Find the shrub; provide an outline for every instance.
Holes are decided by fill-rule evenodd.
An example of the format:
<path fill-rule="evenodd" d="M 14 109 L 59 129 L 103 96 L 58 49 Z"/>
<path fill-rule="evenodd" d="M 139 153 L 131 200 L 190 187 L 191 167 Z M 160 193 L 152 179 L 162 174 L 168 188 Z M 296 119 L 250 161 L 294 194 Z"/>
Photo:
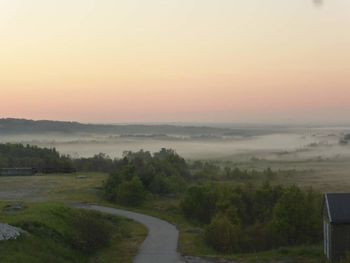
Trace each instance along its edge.
<path fill-rule="evenodd" d="M 120 160 L 114 160 L 115 166 L 115 172 L 111 174 L 104 185 L 104 195 L 109 201 L 127 203 L 123 196 L 127 194 L 122 188 L 131 186 L 126 182 L 131 180 L 135 176 L 139 178 L 145 191 L 153 194 L 164 195 L 175 194 L 184 191 L 186 184 L 185 179 L 189 177 L 189 169 L 187 164 L 184 159 L 179 156 L 173 150 L 164 149 L 152 155 L 150 152 L 142 150 L 138 152 L 124 152 L 124 158 Z"/>
<path fill-rule="evenodd" d="M 95 251 L 106 246 L 110 241 L 112 236 L 112 232 L 113 226 L 107 220 L 103 220 L 102 216 L 98 216 L 98 214 L 94 212 L 86 211 L 80 211 L 74 218 L 72 223 L 73 227 L 73 232 L 70 238 L 70 242 L 72 247 L 85 253 L 86 254 L 90 254 Z"/>
<path fill-rule="evenodd" d="M 216 250 L 220 252 L 233 252 L 239 250 L 239 236 L 240 230 L 239 226 L 231 223 L 229 219 L 225 216 L 216 216 L 212 221 L 205 229 L 205 240 L 207 244 Z"/>
<path fill-rule="evenodd" d="M 310 191 L 306 193 L 302 191 L 296 186 L 289 187 L 291 188 L 286 189 L 282 196 L 275 206 L 273 213 L 272 226 L 283 242 L 287 245 L 291 245 L 314 242 L 320 240 L 321 227 L 321 211 L 314 193 Z"/>
<path fill-rule="evenodd" d="M 14 225 L 19 227 L 28 232 L 32 238 L 40 240 L 48 240 L 57 248 L 63 247 L 69 251 L 76 253 L 77 256 L 84 258 L 94 253 L 98 250 L 108 245 L 113 235 L 119 234 L 123 234 L 124 227 L 121 223 L 118 218 L 108 216 L 92 211 L 76 209 L 57 204 L 37 204 L 29 206 L 20 216 L 15 217 Z M 74 261 L 77 262 L 85 262 L 83 261 Z"/>
<path fill-rule="evenodd" d="M 285 188 L 281 186 L 272 186 L 266 183 L 259 187 L 254 187 L 251 185 L 242 186 L 212 185 L 197 185 L 189 188 L 181 202 L 180 207 L 187 218 L 195 220 L 203 224 L 211 224 L 207 227 L 206 234 L 206 239 L 208 244 L 217 250 L 221 251 L 239 248 L 240 252 L 252 252 L 275 248 L 286 245 L 314 244 L 320 242 L 322 238 L 322 200 L 321 195 L 314 192 L 312 190 L 304 191 L 295 186 Z M 239 246 L 234 238 L 231 248 L 228 243 L 230 239 L 226 235 L 230 236 L 230 232 L 233 227 L 240 230 Z M 221 221 L 217 218 L 220 216 L 224 218 Z M 229 233 L 225 232 L 227 227 Z"/>
<path fill-rule="evenodd" d="M 140 178 L 135 176 L 129 181 L 125 181 L 120 184 L 116 189 L 116 198 L 117 202 L 123 205 L 135 206 L 139 206 L 140 205 L 144 202 L 145 198 L 145 191 L 142 183 L 140 179 Z"/>
<path fill-rule="evenodd" d="M 207 186 L 191 186 L 187 191 L 183 200 L 181 201 L 180 206 L 186 217 L 200 221 L 198 222 L 209 224 L 216 211 L 216 204 L 218 197 L 216 191 Z"/>
<path fill-rule="evenodd" d="M 171 189 L 171 187 L 169 179 L 163 174 L 159 175 L 155 175 L 149 187 L 151 192 L 156 194 L 163 195 L 170 193 Z"/>

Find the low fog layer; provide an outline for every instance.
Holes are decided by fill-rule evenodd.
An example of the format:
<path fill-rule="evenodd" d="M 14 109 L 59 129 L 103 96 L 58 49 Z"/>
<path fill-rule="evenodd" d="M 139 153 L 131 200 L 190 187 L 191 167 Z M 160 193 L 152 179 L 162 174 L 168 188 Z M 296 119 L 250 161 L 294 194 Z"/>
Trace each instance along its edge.
<path fill-rule="evenodd" d="M 350 127 L 319 127 L 315 128 L 291 127 L 259 127 L 239 128 L 193 127 L 164 125 L 160 126 L 143 125 L 115 126 L 86 126 L 74 123 L 71 125 L 65 122 L 66 131 L 54 132 L 53 123 L 43 134 L 28 126 L 33 123 L 20 123 L 27 128 L 22 130 L 18 129 L 12 134 L 9 128 L 1 134 L 0 142 L 17 142 L 48 147 L 54 147 L 64 154 L 68 154 L 74 157 L 89 157 L 101 152 L 113 157 L 121 157 L 124 151 L 137 151 L 142 149 L 154 152 L 162 148 L 173 148 L 181 155 L 190 159 L 217 159 L 240 160 L 255 159 L 278 160 L 319 160 L 323 158 L 333 159 L 350 158 L 350 145 L 340 143 L 345 134 L 350 133 Z"/>

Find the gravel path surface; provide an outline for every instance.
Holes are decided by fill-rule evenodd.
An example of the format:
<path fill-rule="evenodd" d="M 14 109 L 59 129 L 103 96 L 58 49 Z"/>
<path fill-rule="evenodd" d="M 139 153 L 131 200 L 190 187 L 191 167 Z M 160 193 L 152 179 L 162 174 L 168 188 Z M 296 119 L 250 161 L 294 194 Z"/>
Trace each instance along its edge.
<path fill-rule="evenodd" d="M 184 263 L 177 251 L 178 231 L 175 226 L 170 224 L 167 222 L 157 218 L 133 212 L 112 208 L 94 205 L 76 204 L 73 207 L 79 208 L 88 209 L 120 216 L 123 216 L 138 222 L 144 225 L 148 228 L 148 235 L 141 247 L 138 254 L 133 261 L 136 263 Z"/>
<path fill-rule="evenodd" d="M 0 241 L 3 241 L 12 239 L 16 239 L 20 236 L 23 231 L 21 229 L 11 226 L 7 224 L 4 224 L 0 223 Z"/>
<path fill-rule="evenodd" d="M 237 263 L 236 261 L 221 259 L 216 259 L 218 260 L 212 259 L 206 259 L 198 257 L 186 256 L 185 255 L 184 260 L 187 263 Z"/>

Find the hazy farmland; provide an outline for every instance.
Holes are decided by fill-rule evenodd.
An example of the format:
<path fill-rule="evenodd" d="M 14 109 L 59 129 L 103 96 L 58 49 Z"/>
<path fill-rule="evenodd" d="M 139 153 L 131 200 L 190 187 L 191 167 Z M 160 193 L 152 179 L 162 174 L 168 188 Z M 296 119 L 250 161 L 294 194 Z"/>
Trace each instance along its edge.
<path fill-rule="evenodd" d="M 350 132 L 350 127 L 318 127 L 314 128 L 294 127 L 287 127 L 276 129 L 260 128 L 234 129 L 233 135 L 225 131 L 218 130 L 208 131 L 206 127 L 198 128 L 195 132 L 177 131 L 166 133 L 151 133 L 141 127 L 137 133 L 99 133 L 85 132 L 57 133 L 51 131 L 42 133 L 3 134 L 0 138 L 0 142 L 19 142 L 48 147 L 54 147 L 64 154 L 68 154 L 74 157 L 87 157 L 99 153 L 105 153 L 112 157 L 121 157 L 124 151 L 136 151 L 140 149 L 148 150 L 152 152 L 156 151 L 163 147 L 175 149 L 181 155 L 189 159 L 223 159 L 235 161 L 249 160 L 249 158 L 284 161 L 299 160 L 341 159 L 350 157 L 350 145 L 339 145 L 339 140 L 348 132 Z"/>
<path fill-rule="evenodd" d="M 350 167 L 350 144 L 340 143 L 346 134 L 350 133 L 350 127 L 297 126 L 221 125 L 215 127 L 208 125 L 98 125 L 49 121 L 39 122 L 11 119 L 0 120 L 0 142 L 17 142 L 48 147 L 54 147 L 62 153 L 70 155 L 74 158 L 92 156 L 99 153 L 104 153 L 112 157 L 121 157 L 124 151 L 137 151 L 142 149 L 154 152 L 164 147 L 174 149 L 181 155 L 188 159 L 212 160 L 228 166 L 237 166 L 250 169 L 265 169 L 269 167 L 276 170 L 292 169 L 302 172 L 283 178 L 275 179 L 282 183 L 296 183 L 302 185 L 313 186 L 325 191 L 347 191 L 350 187 L 350 178 L 348 174 Z"/>

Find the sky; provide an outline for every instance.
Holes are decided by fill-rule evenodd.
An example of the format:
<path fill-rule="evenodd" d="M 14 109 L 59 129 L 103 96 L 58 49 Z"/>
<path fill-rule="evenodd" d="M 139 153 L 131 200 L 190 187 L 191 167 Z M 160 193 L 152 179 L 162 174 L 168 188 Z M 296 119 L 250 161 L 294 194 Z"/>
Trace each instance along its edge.
<path fill-rule="evenodd" d="M 311 0 L 97 0 L 0 0 L 0 117 L 10 117 L 36 119 L 71 120 L 102 123 L 135 122 L 209 122 L 304 123 L 313 122 L 336 123 L 349 122 L 350 104 L 350 0 L 324 0 L 322 5 Z"/>

